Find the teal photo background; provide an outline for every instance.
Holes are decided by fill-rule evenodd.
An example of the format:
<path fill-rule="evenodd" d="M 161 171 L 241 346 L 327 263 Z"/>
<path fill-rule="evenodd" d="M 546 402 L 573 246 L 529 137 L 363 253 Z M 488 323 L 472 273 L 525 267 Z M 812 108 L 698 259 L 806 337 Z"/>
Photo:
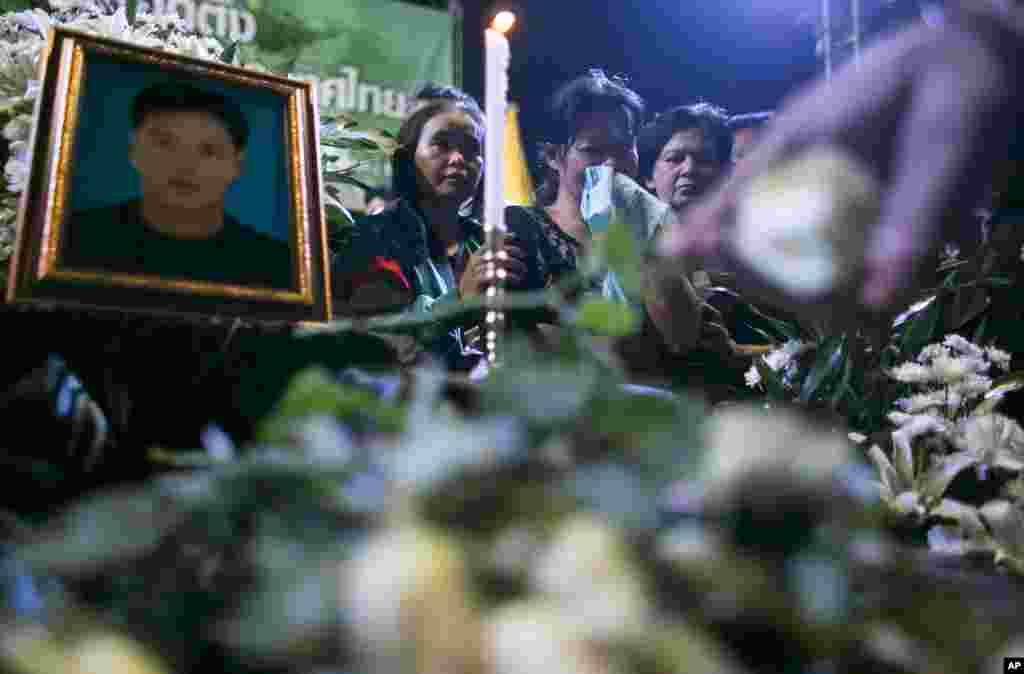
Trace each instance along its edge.
<path fill-rule="evenodd" d="M 81 98 L 71 180 L 70 213 L 113 205 L 139 196 L 138 176 L 129 161 L 132 100 L 137 93 L 148 86 L 163 83 L 184 83 L 227 96 L 241 107 L 251 128 L 242 175 L 229 189 L 226 196 L 226 210 L 244 224 L 284 241 L 290 241 L 290 191 L 284 142 L 286 100 L 282 95 L 269 91 L 232 85 L 215 79 L 198 77 L 190 73 L 167 70 L 154 65 L 132 63 L 90 53 L 85 60 L 85 82 Z"/>

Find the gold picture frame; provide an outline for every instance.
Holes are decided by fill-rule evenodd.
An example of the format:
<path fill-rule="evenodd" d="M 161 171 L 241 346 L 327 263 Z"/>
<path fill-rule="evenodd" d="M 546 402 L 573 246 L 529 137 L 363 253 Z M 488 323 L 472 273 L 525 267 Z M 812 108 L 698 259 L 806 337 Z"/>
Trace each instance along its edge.
<path fill-rule="evenodd" d="M 317 103 L 311 83 L 151 49 L 58 27 L 51 32 L 35 114 L 30 175 L 20 203 L 17 238 L 8 281 L 7 302 L 73 306 L 158 314 L 234 317 L 258 321 L 317 322 L 331 320 L 329 256 L 322 204 Z M 210 228 L 199 233 L 178 231 L 186 220 Z M 223 151 L 214 144 L 222 136 L 226 140 Z"/>

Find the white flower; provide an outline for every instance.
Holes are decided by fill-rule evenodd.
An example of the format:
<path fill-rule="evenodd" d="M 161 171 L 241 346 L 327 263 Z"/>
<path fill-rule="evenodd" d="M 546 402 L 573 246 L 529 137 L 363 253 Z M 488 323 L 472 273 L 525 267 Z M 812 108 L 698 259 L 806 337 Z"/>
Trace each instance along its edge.
<path fill-rule="evenodd" d="M 915 439 L 929 433 L 936 433 L 947 435 L 950 429 L 949 423 L 935 415 L 925 414 L 919 414 L 912 417 L 909 422 L 904 424 L 897 430 L 892 432 L 892 439 L 895 450 L 904 452 L 906 456 L 912 456 L 911 446 Z"/>
<path fill-rule="evenodd" d="M 933 380 L 933 373 L 932 368 L 913 362 L 905 362 L 889 372 L 890 376 L 898 381 L 906 383 L 925 383 Z"/>
<path fill-rule="evenodd" d="M 945 406 L 947 403 L 947 396 L 945 391 L 932 391 L 930 392 L 916 394 L 908 398 L 904 398 L 898 399 L 895 403 L 902 411 L 911 415 L 919 414 L 926 411 Z"/>
<path fill-rule="evenodd" d="M 962 425 L 961 432 L 957 439 L 957 445 L 974 455 L 985 465 L 994 465 L 1008 470 L 1019 471 L 1024 469 L 1024 429 L 1014 420 L 1001 414 L 987 414 L 980 416 L 970 416 Z"/>
<path fill-rule="evenodd" d="M 998 368 L 1005 371 L 1009 368 L 1011 360 L 1011 355 L 1007 352 L 990 345 L 990 346 L 985 347 L 985 353 L 990 361 Z"/>
<path fill-rule="evenodd" d="M 30 135 L 32 123 L 32 115 L 20 114 L 11 119 L 3 129 L 3 137 L 7 140 L 12 142 L 17 141 L 27 141 Z"/>
<path fill-rule="evenodd" d="M 15 193 L 21 193 L 27 185 L 30 167 L 27 162 L 20 161 L 16 158 L 12 157 L 7 162 L 4 170 L 8 191 Z"/>
<path fill-rule="evenodd" d="M 953 357 L 944 354 L 932 360 L 932 370 L 936 379 L 949 384 L 959 382 L 970 375 L 987 371 L 989 366 L 983 357 L 968 355 Z"/>
<path fill-rule="evenodd" d="M 981 348 L 957 334 L 953 333 L 946 336 L 943 341 L 943 344 L 962 354 L 978 358 L 983 358 L 984 352 Z"/>
<path fill-rule="evenodd" d="M 744 374 L 746 385 L 751 388 L 755 388 L 759 386 L 761 382 L 761 377 L 756 365 L 752 365 Z"/>
<path fill-rule="evenodd" d="M 982 375 L 972 374 L 952 386 L 952 392 L 958 395 L 963 399 L 975 397 L 985 394 L 991 389 L 992 383 L 991 378 Z"/>

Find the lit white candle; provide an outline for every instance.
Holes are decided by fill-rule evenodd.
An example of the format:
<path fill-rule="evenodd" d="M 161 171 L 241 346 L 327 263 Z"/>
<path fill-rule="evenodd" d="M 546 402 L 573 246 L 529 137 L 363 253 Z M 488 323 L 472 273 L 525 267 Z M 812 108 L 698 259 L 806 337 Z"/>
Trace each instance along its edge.
<path fill-rule="evenodd" d="M 508 80 L 508 69 L 510 58 L 509 42 L 502 33 L 492 28 L 485 32 L 486 57 L 485 88 L 485 111 L 486 121 L 485 154 L 484 228 L 488 239 L 492 240 L 495 235 L 504 231 L 504 216 L 505 200 L 503 186 L 503 146 L 507 100 Z"/>

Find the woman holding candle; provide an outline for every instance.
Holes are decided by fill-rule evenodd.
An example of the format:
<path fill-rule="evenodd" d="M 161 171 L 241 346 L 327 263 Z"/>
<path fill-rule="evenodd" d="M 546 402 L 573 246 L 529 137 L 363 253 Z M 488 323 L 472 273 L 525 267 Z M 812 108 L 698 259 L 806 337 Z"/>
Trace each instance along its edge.
<path fill-rule="evenodd" d="M 430 312 L 436 303 L 479 295 L 488 281 L 483 260 L 483 228 L 478 221 L 460 214 L 460 208 L 470 199 L 480 199 L 484 166 L 484 117 L 475 100 L 439 100 L 421 107 L 404 122 L 397 135 L 398 147 L 392 158 L 393 186 L 398 200 L 387 210 L 359 221 L 345 249 L 336 251 L 335 276 L 335 299 L 343 313 L 366 315 L 399 309 Z M 510 282 L 517 283 L 524 271 L 521 251 L 510 245 L 500 264 Z M 441 349 L 450 360 L 460 360 L 467 346 L 461 329 L 431 350 Z"/>

